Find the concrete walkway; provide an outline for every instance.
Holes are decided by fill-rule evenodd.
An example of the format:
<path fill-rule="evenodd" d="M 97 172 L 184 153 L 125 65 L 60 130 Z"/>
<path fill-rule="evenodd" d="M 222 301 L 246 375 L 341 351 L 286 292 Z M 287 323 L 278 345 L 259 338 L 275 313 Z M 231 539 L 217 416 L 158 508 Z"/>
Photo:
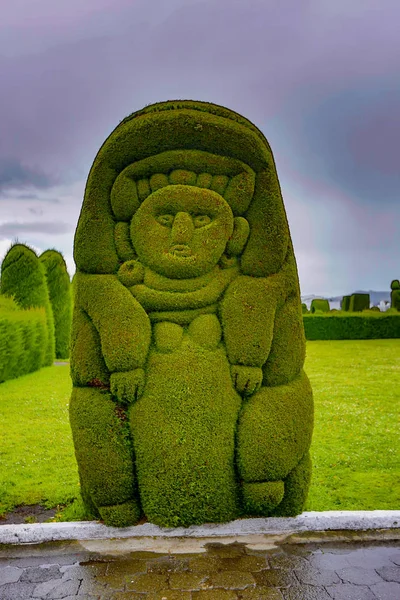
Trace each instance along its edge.
<path fill-rule="evenodd" d="M 374 511 L 370 513 L 306 513 L 295 519 L 256 519 L 240 520 L 229 524 L 179 529 L 161 529 L 149 524 L 123 529 L 108 528 L 96 523 L 65 523 L 0 526 L 0 599 L 38 599 L 171 600 L 400 600 L 400 512 Z"/>

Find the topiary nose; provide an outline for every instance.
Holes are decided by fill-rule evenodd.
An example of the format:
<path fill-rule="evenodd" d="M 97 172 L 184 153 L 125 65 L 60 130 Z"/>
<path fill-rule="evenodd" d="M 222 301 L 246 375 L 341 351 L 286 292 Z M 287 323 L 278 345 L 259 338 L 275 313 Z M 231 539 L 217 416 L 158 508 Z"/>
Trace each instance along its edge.
<path fill-rule="evenodd" d="M 192 240 L 194 229 L 192 218 L 189 213 L 185 212 L 178 212 L 175 217 L 174 220 L 171 233 L 171 240 L 173 244 L 186 244 Z"/>

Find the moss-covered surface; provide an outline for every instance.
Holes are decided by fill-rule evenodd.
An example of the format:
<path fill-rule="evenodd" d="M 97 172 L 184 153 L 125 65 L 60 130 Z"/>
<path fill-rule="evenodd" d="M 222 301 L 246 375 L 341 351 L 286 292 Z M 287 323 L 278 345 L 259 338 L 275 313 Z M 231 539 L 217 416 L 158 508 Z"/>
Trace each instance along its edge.
<path fill-rule="evenodd" d="M 313 422 L 312 393 L 303 370 L 305 343 L 296 264 L 273 158 L 267 140 L 251 122 L 226 108 L 202 102 L 180 101 L 155 104 L 123 120 L 101 147 L 90 172 L 76 234 L 74 254 L 77 268 L 71 354 L 71 371 L 75 389 L 71 402 L 71 421 L 84 501 L 109 524 L 121 525 L 137 521 L 141 511 L 153 522 L 168 526 L 228 520 L 240 515 L 296 514 L 302 510 L 309 484 L 308 454 Z"/>
<path fill-rule="evenodd" d="M 42 366 L 48 366 L 53 363 L 55 355 L 55 345 L 54 322 L 53 311 L 50 303 L 49 294 L 46 281 L 45 271 L 34 250 L 23 244 L 13 244 L 4 258 L 1 270 L 1 293 L 7 296 L 12 296 L 20 307 L 24 309 L 33 308 L 44 308 L 46 313 L 47 337 L 45 344 L 45 351 Z"/>
<path fill-rule="evenodd" d="M 68 358 L 69 352 L 72 312 L 71 287 L 70 279 L 65 261 L 61 253 L 55 250 L 48 249 L 39 258 L 45 269 L 47 285 L 54 318 L 55 336 L 55 354 L 56 358 Z"/>

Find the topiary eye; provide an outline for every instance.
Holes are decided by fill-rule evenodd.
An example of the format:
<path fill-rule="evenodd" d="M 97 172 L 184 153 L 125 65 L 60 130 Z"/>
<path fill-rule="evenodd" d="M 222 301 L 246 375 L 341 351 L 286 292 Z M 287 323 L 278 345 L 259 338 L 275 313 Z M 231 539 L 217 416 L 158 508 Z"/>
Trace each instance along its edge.
<path fill-rule="evenodd" d="M 195 228 L 200 228 L 205 226 L 211 223 L 211 218 L 207 215 L 197 215 L 193 217 L 193 223 Z"/>
<path fill-rule="evenodd" d="M 157 222 L 163 226 L 166 227 L 172 227 L 174 219 L 174 215 L 170 214 L 162 214 L 157 217 Z"/>

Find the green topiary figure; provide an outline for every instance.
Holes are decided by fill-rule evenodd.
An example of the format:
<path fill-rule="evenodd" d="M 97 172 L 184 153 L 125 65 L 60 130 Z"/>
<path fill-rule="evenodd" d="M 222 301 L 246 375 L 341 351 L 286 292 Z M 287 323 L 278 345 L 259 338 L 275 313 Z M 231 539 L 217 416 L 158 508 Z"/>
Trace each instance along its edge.
<path fill-rule="evenodd" d="M 152 105 L 124 119 L 103 144 L 90 171 L 75 240 L 76 277 L 71 352 L 71 371 L 74 387 L 69 409 L 83 498 L 87 506 L 110 525 L 125 525 L 137 522 L 143 512 L 154 523 L 169 526 L 229 520 L 241 515 L 294 515 L 301 512 L 308 491 L 311 469 L 309 453 L 313 424 L 312 390 L 304 371 L 305 341 L 297 269 L 273 157 L 266 139 L 252 123 L 228 109 L 204 102 L 173 101 Z"/>
<path fill-rule="evenodd" d="M 54 323 L 53 312 L 51 307 L 44 268 L 34 251 L 26 245 L 17 243 L 11 246 L 4 259 L 2 264 L 1 279 L 1 293 L 7 296 L 13 296 L 15 300 L 20 307 L 25 309 L 39 307 L 43 307 L 46 312 L 47 334 L 46 349 L 42 366 L 47 366 L 52 365 L 55 355 L 55 346 Z"/>
<path fill-rule="evenodd" d="M 321 298 L 317 298 L 312 300 L 310 308 L 310 312 L 313 314 L 317 311 L 325 312 L 329 312 L 330 308 L 329 301 L 326 299 Z"/>
<path fill-rule="evenodd" d="M 65 261 L 61 253 L 55 250 L 46 250 L 39 258 L 45 269 L 48 290 L 54 317 L 55 335 L 55 354 L 56 358 L 67 358 L 69 354 L 70 335 L 72 314 L 71 285 L 70 280 Z"/>
<path fill-rule="evenodd" d="M 342 297 L 341 306 L 341 310 L 344 311 L 349 311 L 350 303 L 350 295 L 346 295 Z"/>
<path fill-rule="evenodd" d="M 370 305 L 370 295 L 361 293 L 355 293 L 351 295 L 349 305 L 349 312 L 360 312 L 366 309 L 369 309 Z"/>
<path fill-rule="evenodd" d="M 391 283 L 391 308 L 393 308 L 399 311 L 400 311 L 400 284 L 399 280 L 393 280 Z"/>
<path fill-rule="evenodd" d="M 308 314 L 308 312 L 309 312 L 306 304 L 304 303 L 301 304 L 302 314 Z"/>

